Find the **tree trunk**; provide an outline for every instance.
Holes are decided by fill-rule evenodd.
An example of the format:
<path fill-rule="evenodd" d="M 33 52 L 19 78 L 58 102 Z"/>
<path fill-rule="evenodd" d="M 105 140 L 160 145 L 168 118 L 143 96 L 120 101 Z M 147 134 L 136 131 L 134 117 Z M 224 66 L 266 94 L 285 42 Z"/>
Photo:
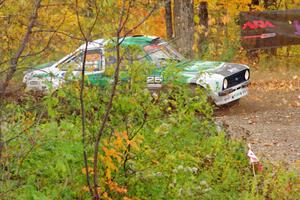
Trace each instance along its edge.
<path fill-rule="evenodd" d="M 251 3 L 250 5 L 249 3 L 249 10 L 251 11 L 256 9 L 252 7 L 260 5 L 259 4 L 259 0 L 252 0 Z"/>
<path fill-rule="evenodd" d="M 208 6 L 207 2 L 201 2 L 198 8 L 198 12 L 199 20 L 200 18 L 199 24 L 201 28 L 200 32 L 198 33 L 199 35 L 198 47 L 200 56 L 203 56 L 207 49 L 207 40 L 208 22 Z"/>
<path fill-rule="evenodd" d="M 174 0 L 174 26 L 175 32 L 176 44 L 180 52 L 191 59 L 193 56 L 194 32 L 194 0 Z"/>
<path fill-rule="evenodd" d="M 171 0 L 165 0 L 165 15 L 166 31 L 168 40 L 171 40 L 173 37 L 173 22 L 172 15 Z"/>

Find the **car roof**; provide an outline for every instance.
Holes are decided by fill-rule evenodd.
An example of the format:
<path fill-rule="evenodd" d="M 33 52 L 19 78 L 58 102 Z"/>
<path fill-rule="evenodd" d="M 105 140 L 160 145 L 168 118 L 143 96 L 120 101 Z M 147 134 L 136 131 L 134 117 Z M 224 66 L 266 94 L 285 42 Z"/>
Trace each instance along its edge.
<path fill-rule="evenodd" d="M 99 39 L 95 40 L 91 42 L 88 43 L 88 47 L 89 51 L 91 49 L 95 49 L 102 48 L 105 43 L 106 40 L 104 39 Z M 85 49 L 85 45 L 87 44 L 83 44 L 75 51 L 83 50 Z"/>
<path fill-rule="evenodd" d="M 151 36 L 135 35 L 137 36 L 132 36 L 124 38 L 120 39 L 122 40 L 124 39 L 124 41 L 122 43 L 122 45 L 126 46 L 128 45 L 132 45 L 145 46 L 150 45 L 153 41 L 154 40 L 159 38 L 160 37 Z"/>
<path fill-rule="evenodd" d="M 145 46 L 150 45 L 153 41 L 154 40 L 159 39 L 159 37 L 153 36 L 135 35 L 133 36 L 129 36 L 124 38 L 120 38 L 120 43 L 122 40 L 122 46 L 126 46 L 135 45 L 144 47 Z M 104 45 L 110 42 L 114 42 L 114 39 L 108 40 L 102 39 L 98 39 L 88 43 L 88 48 L 89 50 L 103 48 Z M 85 44 L 82 44 L 77 50 L 77 51 L 86 49 L 85 48 Z"/>

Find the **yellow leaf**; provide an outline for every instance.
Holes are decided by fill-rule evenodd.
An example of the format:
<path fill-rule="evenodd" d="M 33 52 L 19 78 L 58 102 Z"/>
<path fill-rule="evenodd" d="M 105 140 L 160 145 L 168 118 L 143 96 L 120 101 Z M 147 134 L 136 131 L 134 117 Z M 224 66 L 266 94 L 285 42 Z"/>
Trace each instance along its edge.
<path fill-rule="evenodd" d="M 194 21 L 197 25 L 198 23 L 199 25 L 200 19 L 198 15 L 195 15 L 194 17 Z"/>
<path fill-rule="evenodd" d="M 107 191 L 106 193 L 105 191 L 103 194 L 104 199 L 107 200 L 112 200 L 108 195 Z"/>
<path fill-rule="evenodd" d="M 88 166 L 88 170 L 89 174 L 94 174 L 93 168 L 89 167 Z M 82 173 L 85 174 L 86 174 L 86 168 L 84 168 L 86 167 L 82 168 Z"/>
<path fill-rule="evenodd" d="M 112 181 L 108 181 L 108 185 L 110 189 L 110 190 L 115 191 L 119 193 L 127 193 L 127 189 L 123 187 L 120 187 L 117 183 Z"/>
<path fill-rule="evenodd" d="M 89 191 L 89 187 L 87 186 L 83 186 L 82 190 L 85 192 L 88 192 Z"/>
<path fill-rule="evenodd" d="M 215 24 L 216 22 L 215 18 L 211 18 L 211 20 L 210 18 L 208 22 L 209 26 L 210 26 Z"/>
<path fill-rule="evenodd" d="M 127 142 L 127 145 L 130 145 L 133 149 L 138 150 L 139 149 L 137 144 L 135 144 L 137 143 L 132 140 L 130 141 L 129 139 Z"/>
<path fill-rule="evenodd" d="M 124 131 L 123 130 L 122 135 L 125 140 L 128 140 L 128 136 L 126 131 Z"/>
<path fill-rule="evenodd" d="M 159 161 L 155 160 L 151 160 L 152 163 L 155 164 L 159 164 Z"/>
<path fill-rule="evenodd" d="M 111 171 L 108 167 L 105 172 L 106 178 L 110 180 L 111 178 Z"/>
<path fill-rule="evenodd" d="M 228 24 L 230 21 L 230 16 L 228 15 L 226 15 L 221 18 L 223 19 L 221 19 L 224 24 Z"/>

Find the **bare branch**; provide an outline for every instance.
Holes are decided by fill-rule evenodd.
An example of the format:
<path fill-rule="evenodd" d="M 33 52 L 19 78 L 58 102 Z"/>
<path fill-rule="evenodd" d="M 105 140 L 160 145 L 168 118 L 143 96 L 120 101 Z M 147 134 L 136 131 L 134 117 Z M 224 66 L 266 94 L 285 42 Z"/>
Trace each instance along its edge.
<path fill-rule="evenodd" d="M 0 0 L 0 7 L 4 4 L 5 0 Z"/>
<path fill-rule="evenodd" d="M 63 20 L 55 30 L 57 31 L 53 31 L 53 33 L 48 40 L 47 43 L 44 47 L 44 48 L 39 51 L 33 53 L 29 53 L 25 55 L 20 57 L 20 58 L 24 58 L 32 56 L 35 56 L 40 54 L 44 52 L 50 45 L 52 40 L 57 32 L 63 24 L 65 19 L 65 17 Z"/>
<path fill-rule="evenodd" d="M 94 4 L 95 3 L 94 5 L 96 9 L 96 16 L 90 28 L 89 29 L 88 34 L 90 35 L 88 36 L 90 39 L 91 35 L 91 34 L 95 26 L 97 21 L 98 21 L 99 13 L 99 9 L 97 4 L 95 0 Z"/>
<path fill-rule="evenodd" d="M 150 17 L 155 10 L 157 5 L 157 3 L 153 8 L 150 12 L 149 12 L 147 16 L 143 18 L 140 22 L 125 34 L 125 37 L 124 36 L 121 40 L 121 33 L 125 26 L 127 22 L 129 17 L 129 13 L 126 14 L 127 17 L 124 20 L 126 5 L 125 6 L 126 0 L 123 0 L 121 9 L 120 14 L 119 24 L 116 35 L 117 44 L 116 42 L 117 63 L 114 75 L 114 80 L 110 97 L 109 101 L 106 106 L 106 110 L 103 116 L 102 121 L 100 128 L 96 137 L 96 140 L 94 148 L 94 169 L 93 167 L 94 173 L 94 189 L 95 199 L 98 200 L 100 199 L 98 192 L 98 188 L 99 188 L 97 179 L 98 177 L 98 154 L 100 142 L 102 136 L 107 123 L 112 106 L 114 98 L 116 94 L 116 91 L 119 80 L 119 73 L 121 62 L 120 47 L 122 43 L 127 35 L 140 26 Z M 131 1 L 130 2 L 129 6 L 132 6 Z M 130 8 L 127 10 L 130 11 Z"/>
<path fill-rule="evenodd" d="M 23 135 L 25 134 L 23 133 L 27 131 L 36 125 L 39 124 L 40 121 L 44 113 L 45 112 L 41 112 L 40 116 L 39 114 L 37 121 L 36 119 L 35 122 L 34 121 L 31 125 L 20 132 L 13 137 L 10 138 L 2 142 L 2 145 L 7 144 L 12 141 L 18 138 Z"/>
<path fill-rule="evenodd" d="M 153 8 L 151 10 L 147 15 L 148 16 L 146 16 L 137 24 L 124 34 L 124 37 L 126 37 L 135 30 L 142 25 L 145 21 L 149 19 L 149 18 L 154 12 L 157 8 L 158 6 L 158 4 L 155 4 Z"/>
<path fill-rule="evenodd" d="M 54 29 L 39 29 L 41 30 L 36 30 L 31 33 L 33 33 L 46 32 L 51 33 L 55 32 L 56 34 L 60 34 L 64 36 L 69 37 L 71 39 L 82 41 L 85 41 L 81 38 L 73 35 L 74 34 L 69 34 L 65 32 L 56 30 Z"/>
<path fill-rule="evenodd" d="M 98 179 L 97 181 L 98 175 L 98 154 L 100 142 L 102 136 L 111 110 L 114 97 L 116 92 L 116 88 L 119 80 L 119 70 L 121 62 L 120 51 L 120 44 L 122 43 L 119 43 L 120 38 L 120 34 L 122 30 L 121 27 L 125 27 L 122 23 L 123 18 L 124 16 L 125 8 L 125 4 L 126 0 L 122 0 L 122 6 L 120 14 L 119 26 L 116 35 L 117 43 L 116 43 L 117 63 L 115 70 L 114 77 L 114 81 L 109 101 L 106 106 L 106 110 L 104 115 L 102 121 L 100 128 L 96 137 L 96 140 L 94 148 L 94 164 L 93 168 L 94 174 L 94 191 L 95 199 L 98 200 L 100 199 L 98 191 L 99 186 L 98 185 Z"/>
<path fill-rule="evenodd" d="M 0 96 L 5 94 L 6 88 L 7 88 L 10 81 L 13 77 L 14 73 L 16 72 L 19 59 L 25 49 L 27 43 L 28 43 L 30 36 L 32 30 L 34 26 L 38 16 L 38 10 L 40 9 L 41 3 L 42 0 L 36 0 L 33 13 L 30 19 L 29 25 L 23 39 L 17 52 L 10 62 L 10 66 L 9 71 L 8 71 L 4 82 L 0 88 Z M 2 136 L 2 132 L 0 129 L 0 161 L 2 157 L 2 153 L 3 147 L 2 140 L 3 134 Z"/>
<path fill-rule="evenodd" d="M 129 137 L 129 141 L 133 140 L 136 135 L 140 132 L 145 125 L 147 121 L 148 116 L 146 110 L 144 110 L 144 114 L 142 124 L 136 129 L 138 130 L 133 131 L 131 135 L 131 137 Z M 131 145 L 129 144 L 128 144 L 124 153 L 124 157 L 125 157 L 123 164 L 124 176 L 127 177 L 127 171 L 126 166 L 129 159 L 129 154 L 131 149 Z M 129 136 L 128 129 L 127 131 L 127 132 Z"/>
<path fill-rule="evenodd" d="M 124 28 L 125 24 L 124 22 L 123 24 L 123 18 L 125 14 L 126 4 L 125 6 L 126 0 L 123 0 L 122 3 L 122 7 L 120 12 L 120 16 L 118 28 L 118 32 L 119 32 Z M 129 15 L 128 13 L 127 16 Z"/>
<path fill-rule="evenodd" d="M 86 179 L 88 186 L 90 194 L 90 195 L 95 198 L 100 196 L 98 196 L 98 191 L 94 192 L 90 181 L 90 176 L 89 172 L 87 155 L 86 146 L 86 140 L 85 142 L 86 136 L 86 125 L 85 121 L 86 121 L 85 115 L 84 98 L 83 94 L 84 94 L 85 74 L 86 55 L 87 55 L 88 46 L 91 35 L 92 32 L 98 20 L 99 15 L 99 11 L 96 2 L 95 3 L 96 12 L 96 16 L 91 26 L 88 30 L 88 33 L 86 34 L 83 29 L 82 25 L 80 21 L 78 10 L 78 0 L 76 0 L 76 15 L 77 21 L 80 31 L 81 34 L 84 39 L 85 43 L 85 47 L 83 61 L 81 73 L 80 92 L 81 117 L 82 129 L 82 136 L 83 150 L 84 166 L 85 164 Z"/>
<path fill-rule="evenodd" d="M 23 39 L 17 52 L 14 57 L 10 60 L 10 69 L 7 74 L 4 84 L 0 88 L 1 93 L 3 93 L 4 94 L 6 89 L 8 85 L 10 80 L 12 79 L 15 72 L 16 71 L 18 62 L 20 57 L 25 49 L 30 37 L 30 35 L 35 24 L 36 20 L 38 16 L 38 10 L 40 9 L 41 1 L 43 0 L 36 0 L 34 11 L 30 19 L 29 25 Z"/>
<path fill-rule="evenodd" d="M 85 41 L 87 41 L 88 40 L 84 32 L 80 21 L 78 9 L 78 0 L 76 0 L 76 7 L 75 12 L 76 10 L 76 15 L 77 21 L 81 35 L 83 36 Z"/>
<path fill-rule="evenodd" d="M 88 167 L 87 155 L 85 137 L 86 139 L 86 135 L 85 118 L 85 114 L 84 99 L 83 94 L 84 90 L 85 72 L 86 54 L 87 56 L 88 41 L 86 41 L 85 46 L 83 61 L 82 69 L 81 73 L 80 94 L 81 115 L 82 131 L 82 141 L 84 150 L 83 151 L 84 161 L 86 176 L 86 178 L 90 194 L 93 196 L 93 192 L 92 187 L 90 181 L 90 177 Z"/>

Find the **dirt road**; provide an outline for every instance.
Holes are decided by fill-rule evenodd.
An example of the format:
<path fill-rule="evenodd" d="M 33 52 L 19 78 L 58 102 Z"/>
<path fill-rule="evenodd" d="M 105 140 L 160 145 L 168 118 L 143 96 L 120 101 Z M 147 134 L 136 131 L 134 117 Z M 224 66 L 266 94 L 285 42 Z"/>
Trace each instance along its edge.
<path fill-rule="evenodd" d="M 216 111 L 216 118 L 222 122 L 232 137 L 242 139 L 252 144 L 253 150 L 261 160 L 268 160 L 273 163 L 277 163 L 282 162 L 287 163 L 289 167 L 295 168 L 300 175 L 300 70 L 295 70 L 285 71 L 256 71 L 252 72 L 252 84 L 249 91 L 249 96 L 242 98 L 239 104 L 229 108 L 222 108 Z"/>

